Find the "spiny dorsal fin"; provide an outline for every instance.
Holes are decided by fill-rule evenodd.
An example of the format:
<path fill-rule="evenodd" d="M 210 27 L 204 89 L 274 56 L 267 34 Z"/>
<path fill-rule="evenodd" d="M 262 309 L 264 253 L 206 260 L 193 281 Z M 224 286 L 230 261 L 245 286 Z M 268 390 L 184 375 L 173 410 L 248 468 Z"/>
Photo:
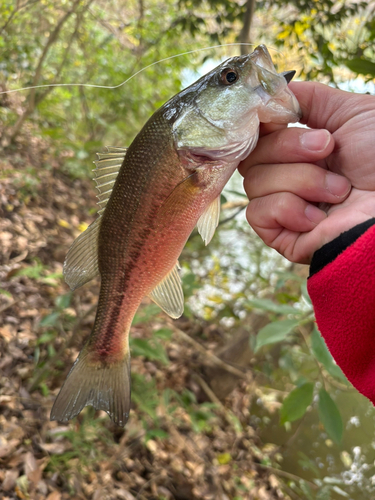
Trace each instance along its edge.
<path fill-rule="evenodd" d="M 214 234 L 219 222 L 220 214 L 220 194 L 215 200 L 210 203 L 203 213 L 199 219 L 197 223 L 197 229 L 203 240 L 206 246 L 210 242 Z"/>
<path fill-rule="evenodd" d="M 99 204 L 100 208 L 98 212 L 99 216 L 74 242 L 69 250 L 64 263 L 63 271 L 66 282 L 72 290 L 76 289 L 89 281 L 99 274 L 98 261 L 98 240 L 101 222 L 101 217 L 112 191 L 116 178 L 121 167 L 127 150 L 123 148 L 107 147 L 107 151 L 103 153 L 97 153 L 98 159 L 94 163 L 96 164 L 95 175 L 95 180 L 97 184 Z"/>
<path fill-rule="evenodd" d="M 97 153 L 98 160 L 94 161 L 97 168 L 93 170 L 95 175 L 94 179 L 96 183 L 99 194 L 96 196 L 99 200 L 98 204 L 100 207 L 99 214 L 102 214 L 110 196 L 116 179 L 126 154 L 127 148 L 107 147 L 107 151 L 103 153 Z"/>
<path fill-rule="evenodd" d="M 155 288 L 148 296 L 164 311 L 171 317 L 175 319 L 179 318 L 182 314 L 184 309 L 184 297 L 180 277 L 178 273 L 178 262 L 174 267 L 160 283 Z"/>

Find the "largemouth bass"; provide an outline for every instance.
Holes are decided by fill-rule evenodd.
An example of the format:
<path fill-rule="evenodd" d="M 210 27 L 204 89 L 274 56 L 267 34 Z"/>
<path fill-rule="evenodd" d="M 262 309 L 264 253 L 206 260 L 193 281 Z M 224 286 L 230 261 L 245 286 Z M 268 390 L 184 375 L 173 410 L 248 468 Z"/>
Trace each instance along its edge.
<path fill-rule="evenodd" d="M 100 208 L 98 218 L 79 236 L 70 249 L 64 264 L 65 280 L 73 290 L 100 274 L 101 288 L 93 331 L 74 364 L 52 408 L 51 419 L 64 422 L 74 417 L 87 405 L 106 411 L 115 424 L 124 426 L 128 419 L 130 406 L 130 367 L 129 332 L 132 320 L 144 296 L 148 296 L 174 319 L 183 313 L 183 293 L 178 271 L 178 259 L 185 243 L 196 225 L 206 244 L 211 240 L 219 220 L 221 192 L 240 162 L 249 155 L 257 143 L 260 122 L 290 123 L 298 121 L 301 115 L 299 104 L 287 85 L 295 72 L 278 74 L 266 47 L 261 45 L 248 55 L 230 58 L 171 99 L 152 115 L 128 149 L 110 148 L 107 153 L 98 155 L 95 171 Z"/>

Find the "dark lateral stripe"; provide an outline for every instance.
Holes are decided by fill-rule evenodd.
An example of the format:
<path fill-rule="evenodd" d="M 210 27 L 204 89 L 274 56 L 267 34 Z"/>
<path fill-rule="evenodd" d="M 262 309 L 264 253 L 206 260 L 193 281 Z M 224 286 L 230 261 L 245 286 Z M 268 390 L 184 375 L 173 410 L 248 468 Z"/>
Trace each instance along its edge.
<path fill-rule="evenodd" d="M 359 224 L 351 229 L 342 233 L 332 241 L 326 244 L 314 253 L 311 264 L 309 278 L 310 278 L 324 268 L 328 264 L 334 261 L 337 257 L 340 254 L 344 251 L 372 226 L 375 224 L 375 218 L 372 218 L 360 224 Z"/>

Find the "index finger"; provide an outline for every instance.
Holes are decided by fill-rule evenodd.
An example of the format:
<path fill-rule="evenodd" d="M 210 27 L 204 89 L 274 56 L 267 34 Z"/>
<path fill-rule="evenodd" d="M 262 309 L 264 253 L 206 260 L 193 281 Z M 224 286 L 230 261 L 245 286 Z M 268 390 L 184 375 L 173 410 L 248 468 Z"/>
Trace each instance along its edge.
<path fill-rule="evenodd" d="M 291 82 L 289 86 L 299 102 L 303 115 L 301 122 L 307 124 L 310 128 L 326 129 L 333 133 L 360 112 L 374 109 L 374 97 L 369 95 L 357 94 L 333 88 L 317 82 Z"/>
<path fill-rule="evenodd" d="M 244 160 L 240 164 L 238 168 L 241 175 L 245 176 L 247 172 L 252 166 L 260 164 L 274 164 L 303 162 L 305 163 L 316 162 L 325 158 L 331 153 L 334 147 L 334 141 L 332 135 L 326 130 L 312 130 L 296 127 L 278 130 L 261 138 L 253 152 Z"/>

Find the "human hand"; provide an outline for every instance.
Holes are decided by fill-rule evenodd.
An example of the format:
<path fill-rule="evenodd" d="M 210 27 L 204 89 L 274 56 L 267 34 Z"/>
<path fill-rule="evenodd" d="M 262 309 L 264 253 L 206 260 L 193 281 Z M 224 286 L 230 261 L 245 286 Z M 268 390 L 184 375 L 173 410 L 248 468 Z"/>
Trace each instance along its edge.
<path fill-rule="evenodd" d="M 247 211 L 248 222 L 267 245 L 274 248 L 292 262 L 309 263 L 315 251 L 344 231 L 375 216 L 375 97 L 345 92 L 318 83 L 308 82 L 291 82 L 290 87 L 300 103 L 303 114 L 302 122 L 315 130 L 267 125 L 261 128 L 261 136 L 255 149 L 239 166 L 239 171 L 244 177 L 244 187 L 250 201 Z M 322 202 L 330 205 L 326 212 L 315 206 Z"/>

